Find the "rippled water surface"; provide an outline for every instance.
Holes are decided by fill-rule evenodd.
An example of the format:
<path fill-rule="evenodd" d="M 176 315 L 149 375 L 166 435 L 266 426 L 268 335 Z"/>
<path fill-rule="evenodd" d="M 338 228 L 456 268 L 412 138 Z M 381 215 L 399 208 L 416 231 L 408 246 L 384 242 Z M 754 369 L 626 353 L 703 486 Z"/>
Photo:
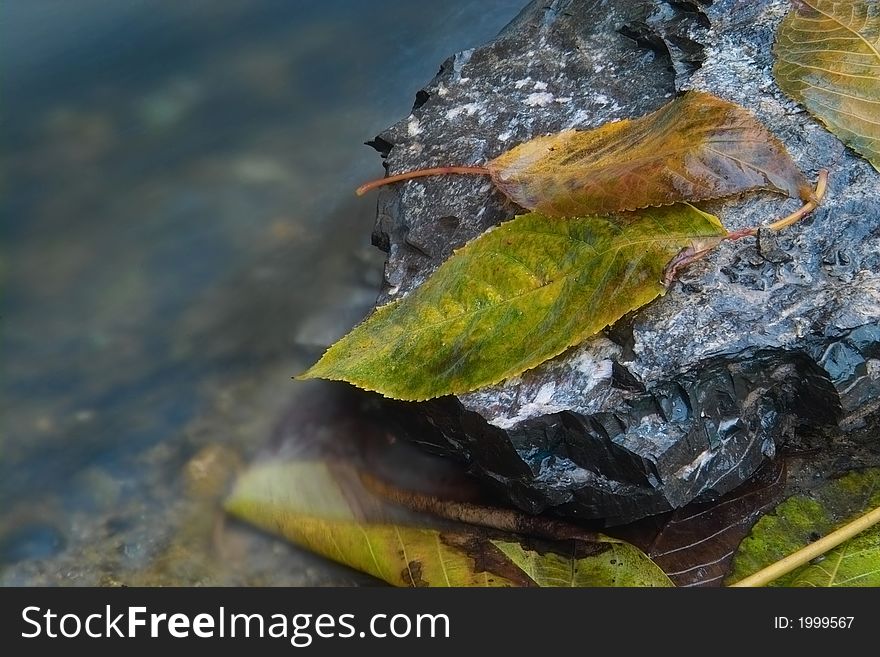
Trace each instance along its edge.
<path fill-rule="evenodd" d="M 525 0 L 450 0 L 428 3 L 394 0 L 165 2 L 125 0 L 80 0 L 73 2 L 10 2 L 3 5 L 2 72 L 3 101 L 2 276 L 2 429 L 0 449 L 0 584 L 285 584 L 356 583 L 361 578 L 224 519 L 218 507 L 230 478 L 268 441 L 300 385 L 290 379 L 319 349 L 358 319 L 375 297 L 383 259 L 368 243 L 375 202 L 353 199 L 356 183 L 382 174 L 378 156 L 361 143 L 409 112 L 415 93 L 449 54 L 488 40 L 516 14 Z"/>

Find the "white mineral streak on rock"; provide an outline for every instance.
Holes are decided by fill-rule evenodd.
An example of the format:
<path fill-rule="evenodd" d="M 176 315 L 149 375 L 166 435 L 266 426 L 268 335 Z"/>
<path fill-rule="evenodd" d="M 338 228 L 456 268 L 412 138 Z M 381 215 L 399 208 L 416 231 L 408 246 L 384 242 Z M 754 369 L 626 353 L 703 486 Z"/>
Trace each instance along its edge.
<path fill-rule="evenodd" d="M 556 385 L 554 381 L 549 381 L 541 386 L 532 401 L 526 403 L 519 407 L 519 411 L 516 416 L 511 417 L 499 416 L 491 419 L 490 423 L 501 428 L 506 429 L 515 425 L 524 419 L 536 415 L 544 415 L 550 413 L 558 412 L 567 408 L 565 403 L 554 403 L 553 396 L 556 389 Z"/>
<path fill-rule="evenodd" d="M 685 479 L 690 477 L 693 473 L 698 471 L 702 467 L 712 458 L 712 449 L 707 449 L 699 454 L 692 462 L 684 466 L 675 473 L 676 478 Z"/>
<path fill-rule="evenodd" d="M 526 106 L 537 107 L 535 106 L 543 107 L 548 105 L 554 101 L 554 95 L 547 92 L 536 92 L 531 94 L 523 101 Z"/>
<path fill-rule="evenodd" d="M 477 102 L 472 102 L 451 109 L 446 112 L 447 119 L 454 120 L 458 118 L 463 114 L 467 116 L 472 116 L 485 109 L 485 105 Z"/>
<path fill-rule="evenodd" d="M 421 128 L 419 119 L 417 117 L 410 115 L 407 125 L 407 132 L 410 137 L 415 137 L 423 132 L 422 128 Z"/>
<path fill-rule="evenodd" d="M 573 403 L 571 389 L 575 384 L 579 395 L 585 395 L 598 385 L 609 380 L 612 375 L 612 358 L 619 356 L 620 347 L 602 336 L 589 341 L 589 346 L 580 346 L 569 359 L 558 358 L 543 365 L 553 371 L 549 380 L 543 377 L 538 382 L 528 373 L 509 379 L 501 384 L 482 389 L 462 396 L 463 403 L 486 416 L 484 404 L 486 398 L 494 398 L 499 395 L 510 395 L 510 402 L 500 407 L 492 406 L 494 414 L 486 418 L 487 422 L 500 428 L 508 429 L 529 418 L 572 409 Z"/>

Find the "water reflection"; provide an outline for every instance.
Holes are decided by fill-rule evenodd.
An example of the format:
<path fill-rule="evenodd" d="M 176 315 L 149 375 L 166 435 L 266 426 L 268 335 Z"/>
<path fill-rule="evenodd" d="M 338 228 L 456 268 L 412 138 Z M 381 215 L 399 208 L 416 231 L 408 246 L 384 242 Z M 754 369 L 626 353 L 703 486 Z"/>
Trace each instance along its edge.
<path fill-rule="evenodd" d="M 229 0 L 219 3 L 84 0 L 76 3 L 12 3 L 4 7 L 3 71 L 5 146 L 3 153 L 2 433 L 0 442 L 0 584 L 220 583 L 283 584 L 357 581 L 355 577 L 242 528 L 228 527 L 216 508 L 227 480 L 272 433 L 274 425 L 299 392 L 289 377 L 362 314 L 376 293 L 382 257 L 367 243 L 374 205 L 351 197 L 355 183 L 381 173 L 377 157 L 360 143 L 408 112 L 414 94 L 448 54 L 490 38 L 517 13 L 523 0 L 449 0 L 443 3 L 333 1 L 318 3 Z"/>

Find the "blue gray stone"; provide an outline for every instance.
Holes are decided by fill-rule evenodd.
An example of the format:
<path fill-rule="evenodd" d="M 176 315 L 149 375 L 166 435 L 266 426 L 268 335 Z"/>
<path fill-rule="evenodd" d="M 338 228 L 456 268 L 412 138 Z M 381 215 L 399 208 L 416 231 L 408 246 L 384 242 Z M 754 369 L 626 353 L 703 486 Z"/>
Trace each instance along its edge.
<path fill-rule="evenodd" d="M 784 0 L 698 2 L 561 0 L 533 2 L 491 43 L 452 56 L 417 97 L 412 113 L 370 142 L 383 155 L 389 174 L 430 166 L 481 164 L 531 137 L 568 128 L 591 128 L 612 120 L 643 115 L 688 89 L 704 90 L 747 107 L 784 143 L 796 162 L 812 180 L 823 166 L 832 172 L 825 204 L 809 218 L 780 234 L 762 232 L 759 238 L 727 243 L 684 272 L 664 297 L 623 319 L 602 334 L 517 378 L 464 395 L 402 406 L 402 431 L 414 439 L 465 461 L 468 469 L 522 509 L 623 522 L 721 495 L 747 480 L 762 464 L 804 432 L 820 430 L 829 441 L 877 421 L 880 378 L 880 175 L 781 92 L 772 78 L 772 44 L 777 26 L 790 5 Z M 520 211 L 481 177 L 443 176 L 393 185 L 380 191 L 374 243 L 388 253 L 380 304 L 399 298 L 420 284 L 454 249 Z M 800 202 L 765 192 L 703 204 L 731 229 L 762 224 L 796 209 Z"/>

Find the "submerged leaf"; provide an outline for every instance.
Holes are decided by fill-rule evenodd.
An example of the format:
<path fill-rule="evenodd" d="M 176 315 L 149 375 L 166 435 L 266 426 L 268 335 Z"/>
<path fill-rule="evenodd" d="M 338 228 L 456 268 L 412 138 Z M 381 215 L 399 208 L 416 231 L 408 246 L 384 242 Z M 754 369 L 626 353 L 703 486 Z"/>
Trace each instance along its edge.
<path fill-rule="evenodd" d="M 789 586 L 806 587 L 880 587 L 880 525 L 874 525 L 826 554 L 820 559 L 800 569 L 789 582 Z"/>
<path fill-rule="evenodd" d="M 613 122 L 588 131 L 570 130 L 530 140 L 493 160 L 486 166 L 496 185 L 520 206 L 551 216 L 579 216 L 720 197 L 755 189 L 774 190 L 806 200 L 810 192 L 809 185 L 780 142 L 744 108 L 706 93 L 692 91 L 674 100 L 658 110 L 641 118 Z"/>
<path fill-rule="evenodd" d="M 607 531 L 642 548 L 652 561 L 666 573 L 677 587 L 704 586 L 722 586 L 737 548 L 752 526 L 763 514 L 775 507 L 783 494 L 786 480 L 786 468 L 784 459 L 775 459 L 766 464 L 746 483 L 716 500 L 695 502 L 661 516 L 654 516 Z"/>
<path fill-rule="evenodd" d="M 473 559 L 461 551 L 444 543 L 437 530 L 388 522 L 369 522 L 362 509 L 365 496 L 361 490 L 356 496 L 343 489 L 335 473 L 322 462 L 301 461 L 290 463 L 275 463 L 253 466 L 240 477 L 226 505 L 227 511 L 319 555 L 359 570 L 397 586 L 422 586 L 428 583 L 464 586 L 512 586 L 511 581 L 475 568 Z M 347 502 L 349 497 L 354 498 L 356 507 Z M 353 477 L 341 483 L 351 485 Z"/>
<path fill-rule="evenodd" d="M 880 505 L 880 468 L 854 472 L 830 482 L 811 494 L 794 496 L 781 503 L 774 511 L 759 520 L 737 551 L 729 581 L 738 581 L 774 563 L 833 531 L 867 511 Z M 770 586 L 880 586 L 880 527 L 876 526 L 852 538 L 814 562 L 801 567 L 772 582 Z"/>
<path fill-rule="evenodd" d="M 785 93 L 805 106 L 810 113 L 824 123 L 832 133 L 871 162 L 880 171 L 880 5 L 874 0 L 799 0 L 780 25 L 775 52 L 777 60 L 774 69 L 776 80 Z"/>
<path fill-rule="evenodd" d="M 328 467 L 325 462 L 305 462 L 257 464 L 241 476 L 225 506 L 229 512 L 268 531 L 278 534 L 299 546 L 398 586 L 459 586 L 476 587 L 543 586 L 672 586 L 667 576 L 635 547 L 618 541 L 592 543 L 568 541 L 564 545 L 541 543 L 548 548 L 540 553 L 520 544 L 518 536 L 496 533 L 490 535 L 479 527 L 435 521 L 435 526 L 421 526 L 428 518 L 393 521 L 394 514 L 380 513 L 381 519 L 364 517 L 364 508 L 373 508 L 373 517 L 381 502 L 365 500 L 370 493 L 353 490 L 352 470 Z"/>
<path fill-rule="evenodd" d="M 607 586 L 640 587 L 672 587 L 672 583 L 663 571 L 639 550 L 628 543 L 608 543 L 593 547 L 592 554 L 579 557 L 576 551 L 578 544 L 574 542 L 575 552 L 567 557 L 550 551 L 542 553 L 522 547 L 520 543 L 492 540 L 492 544 L 528 575 L 538 585 L 544 587 L 582 587 L 602 585 Z"/>
<path fill-rule="evenodd" d="M 299 378 L 340 379 L 396 399 L 419 400 L 466 392 L 522 373 L 557 355 L 665 292 L 661 281 L 667 264 L 683 249 L 715 243 L 727 233 L 717 218 L 684 204 L 603 218 L 596 216 L 557 221 L 536 213 L 519 216 L 481 235 L 451 256 L 426 282 L 400 300 L 381 307 L 326 352 L 319 362 Z"/>

